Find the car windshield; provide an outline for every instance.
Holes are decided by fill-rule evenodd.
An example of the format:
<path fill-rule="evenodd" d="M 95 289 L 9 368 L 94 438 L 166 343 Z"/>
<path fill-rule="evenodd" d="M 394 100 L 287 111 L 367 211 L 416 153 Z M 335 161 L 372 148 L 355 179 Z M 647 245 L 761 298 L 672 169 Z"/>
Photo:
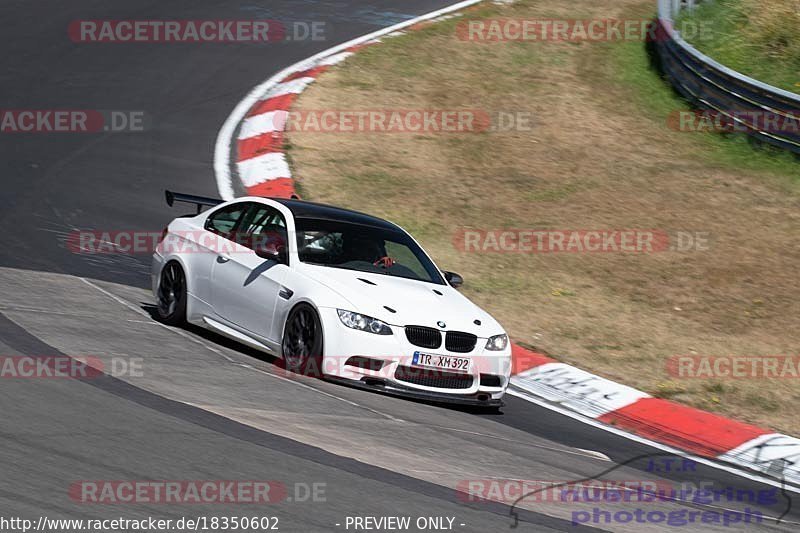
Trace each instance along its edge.
<path fill-rule="evenodd" d="M 305 263 L 365 272 L 377 273 L 443 285 L 444 281 L 432 262 L 417 244 L 403 231 L 358 224 L 319 219 L 297 218 L 296 225 L 299 259 Z"/>

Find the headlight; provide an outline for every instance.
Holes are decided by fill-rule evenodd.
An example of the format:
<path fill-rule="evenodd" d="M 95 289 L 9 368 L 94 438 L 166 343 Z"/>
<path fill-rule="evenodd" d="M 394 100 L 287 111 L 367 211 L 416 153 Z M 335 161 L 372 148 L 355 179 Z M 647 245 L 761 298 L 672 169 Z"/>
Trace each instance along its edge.
<path fill-rule="evenodd" d="M 350 328 L 380 335 L 392 335 L 392 330 L 386 323 L 368 316 L 353 312 L 337 309 L 338 316 L 343 324 Z"/>
<path fill-rule="evenodd" d="M 488 350 L 495 351 L 499 351 L 503 350 L 507 347 L 508 343 L 508 338 L 506 334 L 501 334 L 489 338 L 485 347 Z"/>

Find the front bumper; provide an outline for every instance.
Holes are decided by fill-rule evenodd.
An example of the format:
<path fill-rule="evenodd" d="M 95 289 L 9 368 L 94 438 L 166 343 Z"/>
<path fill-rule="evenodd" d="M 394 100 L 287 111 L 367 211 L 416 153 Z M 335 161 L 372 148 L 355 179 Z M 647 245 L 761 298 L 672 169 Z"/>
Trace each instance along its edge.
<path fill-rule="evenodd" d="M 347 380 L 349 384 L 362 388 L 378 390 L 392 394 L 450 403 L 487 406 L 500 406 L 509 382 L 511 370 L 511 346 L 501 351 L 491 351 L 484 348 L 487 339 L 480 338 L 471 353 L 451 353 L 443 346 L 435 350 L 427 350 L 411 344 L 406 338 L 404 327 L 392 326 L 393 334 L 383 336 L 351 329 L 341 324 L 335 309 L 321 307 L 320 312 L 324 329 L 324 345 L 323 374 L 341 380 Z M 472 380 L 449 389 L 448 385 L 456 386 L 453 381 L 442 378 L 441 384 L 427 380 L 403 381 L 409 368 L 425 371 L 411 364 L 415 352 L 429 353 L 471 359 L 471 372 L 461 375 Z M 379 369 L 348 364 L 353 357 L 383 362 Z"/>

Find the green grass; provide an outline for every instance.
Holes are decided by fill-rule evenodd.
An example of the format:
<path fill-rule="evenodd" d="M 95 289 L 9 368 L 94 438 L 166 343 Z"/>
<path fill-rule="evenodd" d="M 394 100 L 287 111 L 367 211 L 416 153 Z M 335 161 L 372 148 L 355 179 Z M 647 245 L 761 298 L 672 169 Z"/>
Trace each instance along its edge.
<path fill-rule="evenodd" d="M 789 91 L 800 93 L 800 16 L 795 3 L 789 0 L 716 0 L 703 2 L 693 11 L 684 10 L 676 21 L 676 28 L 685 28 L 684 38 L 702 52 L 730 68 L 762 81 Z"/>
<path fill-rule="evenodd" d="M 666 126 L 667 117 L 676 110 L 689 110 L 694 108 L 677 93 L 652 64 L 652 59 L 645 46 L 635 42 L 625 42 L 606 47 L 615 70 L 617 80 L 631 91 L 630 105 L 635 105 L 645 115 L 655 116 Z M 800 183 L 800 160 L 790 152 L 756 142 L 743 134 L 691 133 L 685 133 L 693 136 L 693 142 L 696 150 L 693 156 L 722 167 L 750 170 L 761 172 L 765 171 L 787 176 L 795 183 Z"/>

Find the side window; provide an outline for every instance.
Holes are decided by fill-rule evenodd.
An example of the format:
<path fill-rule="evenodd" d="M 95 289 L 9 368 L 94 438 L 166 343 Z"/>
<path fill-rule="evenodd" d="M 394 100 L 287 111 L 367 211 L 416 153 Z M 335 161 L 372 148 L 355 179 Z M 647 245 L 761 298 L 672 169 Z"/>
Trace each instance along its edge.
<path fill-rule="evenodd" d="M 252 249 L 259 247 L 271 251 L 276 251 L 281 247 L 285 248 L 287 244 L 287 231 L 285 219 L 279 211 L 269 206 L 257 204 L 252 204 L 243 220 L 238 232 L 241 236 L 240 244 Z"/>
<path fill-rule="evenodd" d="M 207 220 L 205 225 L 205 229 L 229 238 L 230 235 L 245 210 L 246 204 L 238 203 L 222 209 L 212 214 Z"/>

